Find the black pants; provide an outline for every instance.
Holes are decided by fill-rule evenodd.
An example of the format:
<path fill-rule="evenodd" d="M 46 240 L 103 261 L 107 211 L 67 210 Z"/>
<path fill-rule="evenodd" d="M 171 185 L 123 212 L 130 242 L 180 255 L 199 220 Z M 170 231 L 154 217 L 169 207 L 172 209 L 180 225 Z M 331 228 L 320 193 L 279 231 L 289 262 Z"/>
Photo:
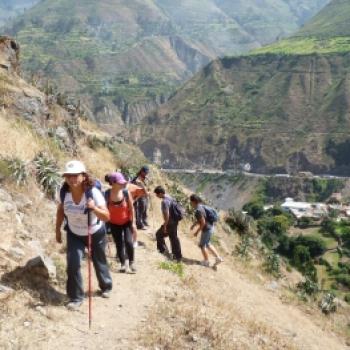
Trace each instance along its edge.
<path fill-rule="evenodd" d="M 180 241 L 177 235 L 177 229 L 178 223 L 169 223 L 167 226 L 167 232 L 165 235 L 163 228 L 163 226 L 160 227 L 156 233 L 157 247 L 160 253 L 164 254 L 169 252 L 167 246 L 165 242 L 165 237 L 169 237 L 171 248 L 172 253 L 176 260 L 181 260 L 182 257 Z"/>
<path fill-rule="evenodd" d="M 140 229 L 144 227 L 146 225 L 148 225 L 147 219 L 148 215 L 147 216 L 148 204 L 148 198 L 146 197 L 140 197 L 134 204 L 136 220 L 136 225 L 138 229 Z"/>
<path fill-rule="evenodd" d="M 81 272 L 81 261 L 84 254 L 85 248 L 88 244 L 88 236 L 79 236 L 73 233 L 67 227 L 67 273 L 68 277 L 66 286 L 67 290 L 67 294 L 71 301 L 83 301 L 84 295 L 83 282 Z M 112 280 L 110 274 L 105 253 L 106 239 L 105 228 L 103 227 L 91 236 L 92 238 L 91 247 L 92 259 L 100 289 L 103 291 L 112 289 Z"/>
<path fill-rule="evenodd" d="M 126 259 L 125 252 L 125 248 L 129 259 L 129 264 L 134 262 L 134 252 L 132 232 L 132 225 L 130 222 L 124 225 L 120 225 L 110 224 L 111 233 L 113 237 L 114 241 L 116 245 L 117 255 L 119 259 L 121 264 L 124 265 Z"/>

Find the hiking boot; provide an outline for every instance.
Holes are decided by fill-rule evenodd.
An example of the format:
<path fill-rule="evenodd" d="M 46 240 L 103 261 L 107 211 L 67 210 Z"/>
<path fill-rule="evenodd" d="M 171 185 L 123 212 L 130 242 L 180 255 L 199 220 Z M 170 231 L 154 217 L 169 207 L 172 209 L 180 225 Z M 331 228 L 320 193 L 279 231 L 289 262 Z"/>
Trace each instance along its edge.
<path fill-rule="evenodd" d="M 129 267 L 128 273 L 133 274 L 134 274 L 138 271 L 137 270 L 135 266 L 134 263 L 131 263 Z"/>
<path fill-rule="evenodd" d="M 82 302 L 80 301 L 70 301 L 66 306 L 68 310 L 73 311 L 78 311 L 80 307 L 82 304 Z"/>
<path fill-rule="evenodd" d="M 121 267 L 119 271 L 119 272 L 124 273 L 126 272 L 126 265 L 124 264 L 122 265 L 121 266 Z"/>
<path fill-rule="evenodd" d="M 210 264 L 209 260 L 203 260 L 203 262 L 202 260 L 200 264 L 205 267 L 209 267 L 210 265 Z"/>
<path fill-rule="evenodd" d="M 101 291 L 101 297 L 104 298 L 110 298 L 111 294 L 111 290 L 110 289 L 108 290 Z"/>
<path fill-rule="evenodd" d="M 219 257 L 218 256 L 215 260 L 214 267 L 215 267 L 224 261 L 223 258 Z"/>

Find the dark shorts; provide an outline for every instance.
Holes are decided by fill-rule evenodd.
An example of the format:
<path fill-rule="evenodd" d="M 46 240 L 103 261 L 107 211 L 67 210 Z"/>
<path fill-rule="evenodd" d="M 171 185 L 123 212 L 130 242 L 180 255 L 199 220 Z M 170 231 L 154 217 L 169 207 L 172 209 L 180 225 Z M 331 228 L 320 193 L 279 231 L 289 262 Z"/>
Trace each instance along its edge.
<path fill-rule="evenodd" d="M 214 229 L 211 225 L 210 227 L 207 227 L 204 229 L 202 231 L 199 243 L 199 247 L 202 248 L 207 247 L 210 243 L 210 241 L 214 231 Z"/>

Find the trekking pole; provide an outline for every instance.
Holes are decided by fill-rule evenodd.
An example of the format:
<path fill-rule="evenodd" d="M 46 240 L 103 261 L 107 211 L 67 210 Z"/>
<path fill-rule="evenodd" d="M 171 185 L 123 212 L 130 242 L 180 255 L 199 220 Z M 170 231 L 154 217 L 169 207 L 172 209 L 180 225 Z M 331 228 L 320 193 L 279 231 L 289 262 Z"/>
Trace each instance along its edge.
<path fill-rule="evenodd" d="M 88 313 L 89 323 L 89 329 L 91 329 L 92 319 L 92 283 L 91 264 L 92 250 L 91 248 L 92 244 L 91 223 L 91 211 L 89 208 L 87 213 L 88 217 L 88 289 L 89 309 Z"/>

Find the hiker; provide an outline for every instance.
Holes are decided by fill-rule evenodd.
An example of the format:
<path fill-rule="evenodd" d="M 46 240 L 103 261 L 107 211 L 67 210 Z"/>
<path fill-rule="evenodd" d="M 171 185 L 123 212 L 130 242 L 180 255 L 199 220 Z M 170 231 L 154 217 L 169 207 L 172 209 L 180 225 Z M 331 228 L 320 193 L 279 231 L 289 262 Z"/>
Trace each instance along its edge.
<path fill-rule="evenodd" d="M 129 182 L 127 182 L 126 187 L 131 195 L 133 202 L 135 208 L 135 201 L 144 196 L 147 196 L 147 193 L 145 189 L 139 186 Z M 138 244 L 137 237 L 137 229 L 133 234 L 133 238 L 134 248 L 137 248 Z M 105 176 L 105 180 L 111 187 L 110 178 L 110 174 L 106 174 Z M 108 232 L 109 234 L 109 223 L 107 224 Z M 126 177 L 123 174 L 124 178 Z"/>
<path fill-rule="evenodd" d="M 136 268 L 134 262 L 134 236 L 136 236 L 136 227 L 134 223 L 134 211 L 132 195 L 131 194 L 126 187 L 127 186 L 127 182 L 123 175 L 119 172 L 115 172 L 109 175 L 108 180 L 112 187 L 111 189 L 106 191 L 105 196 L 110 216 L 109 227 L 115 243 L 118 257 L 121 264 L 120 272 L 136 273 Z M 127 254 L 129 262 L 128 269 L 126 266 L 126 262 L 125 249 Z"/>
<path fill-rule="evenodd" d="M 211 243 L 211 239 L 213 235 L 214 231 L 214 222 L 218 220 L 215 210 L 205 205 L 200 197 L 193 193 L 190 197 L 190 203 L 195 211 L 194 217 L 195 216 L 196 221 L 191 227 L 192 231 L 197 225 L 198 227 L 194 234 L 195 238 L 201 231 L 201 235 L 199 245 L 204 259 L 201 263 L 201 265 L 208 267 L 210 266 L 208 251 L 212 253 L 215 258 L 215 262 L 213 267 L 215 267 L 223 261 L 222 257 L 220 257 L 214 246 Z"/>
<path fill-rule="evenodd" d="M 132 181 L 132 183 L 144 189 L 146 195 L 142 196 L 138 199 L 134 203 L 136 218 L 136 225 L 137 229 L 146 230 L 146 226 L 149 226 L 147 221 L 148 213 L 147 215 L 148 205 L 147 175 L 149 174 L 149 169 L 147 166 L 143 166 Z"/>
<path fill-rule="evenodd" d="M 168 236 L 171 244 L 172 257 L 176 259 L 180 263 L 182 259 L 181 247 L 179 239 L 177 234 L 178 220 L 174 216 L 174 212 L 172 209 L 175 200 L 165 193 L 165 189 L 161 186 L 157 186 L 154 190 L 155 195 L 162 200 L 161 205 L 161 209 L 163 216 L 164 221 L 162 225 L 156 233 L 157 247 L 160 253 L 170 256 L 166 243 L 164 238 Z"/>
<path fill-rule="evenodd" d="M 77 310 L 82 303 L 84 296 L 83 282 L 81 274 L 81 262 L 85 249 L 88 245 L 88 236 L 89 224 L 91 231 L 91 239 L 92 259 L 101 292 L 102 297 L 108 298 L 112 289 L 112 280 L 110 275 L 105 252 L 106 238 L 104 222 L 109 220 L 109 214 L 103 194 L 93 185 L 93 181 L 86 171 L 84 164 L 76 160 L 72 160 L 67 163 L 63 172 L 64 182 L 60 191 L 59 203 L 57 208 L 56 221 L 56 241 L 62 244 L 61 226 L 65 220 L 64 228 L 67 234 L 67 294 L 69 298 L 68 308 L 72 310 Z M 91 221 L 88 223 L 87 209 L 91 212 Z"/>

